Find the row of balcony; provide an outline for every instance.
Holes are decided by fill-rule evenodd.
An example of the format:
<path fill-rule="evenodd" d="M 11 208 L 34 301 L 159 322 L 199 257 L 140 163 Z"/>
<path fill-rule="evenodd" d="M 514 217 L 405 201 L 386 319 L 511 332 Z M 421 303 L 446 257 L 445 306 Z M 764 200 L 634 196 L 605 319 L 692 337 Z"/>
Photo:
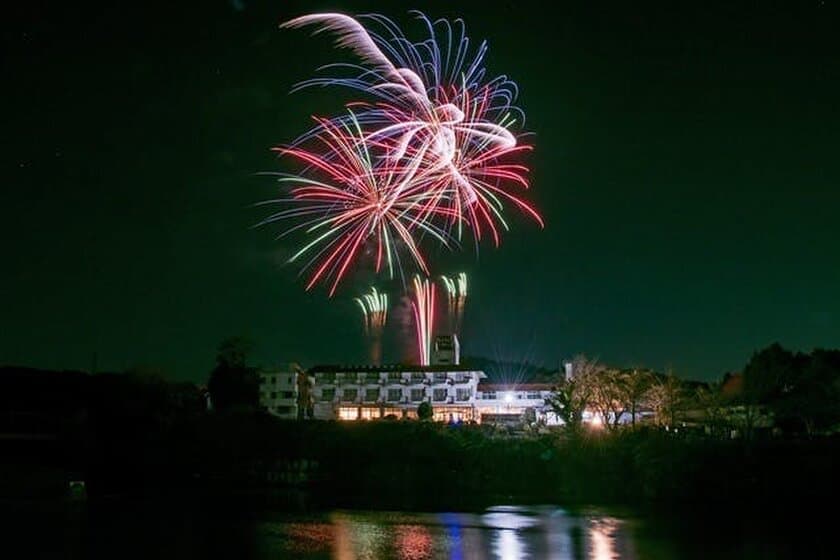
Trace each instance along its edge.
<path fill-rule="evenodd" d="M 381 385 L 392 384 L 423 384 L 427 385 L 436 384 L 467 384 L 473 381 L 473 377 L 468 374 L 452 377 L 435 375 L 434 377 L 422 375 L 400 376 L 395 376 L 392 374 L 384 374 L 381 376 L 368 376 L 370 375 L 346 377 L 331 375 L 316 375 L 316 383 L 321 385 L 330 384 L 377 384 Z"/>
<path fill-rule="evenodd" d="M 469 402 L 471 400 L 470 396 L 459 398 L 452 396 L 448 396 L 443 399 L 436 399 L 431 396 L 424 395 L 419 400 L 408 396 L 403 396 L 396 400 L 390 400 L 385 396 L 381 396 L 373 400 L 371 400 L 361 396 L 357 396 L 353 398 L 346 398 L 343 396 L 334 396 L 329 399 L 319 399 L 319 402 L 366 404 L 397 404 L 420 403 L 426 401 L 433 403 L 446 404 Z"/>

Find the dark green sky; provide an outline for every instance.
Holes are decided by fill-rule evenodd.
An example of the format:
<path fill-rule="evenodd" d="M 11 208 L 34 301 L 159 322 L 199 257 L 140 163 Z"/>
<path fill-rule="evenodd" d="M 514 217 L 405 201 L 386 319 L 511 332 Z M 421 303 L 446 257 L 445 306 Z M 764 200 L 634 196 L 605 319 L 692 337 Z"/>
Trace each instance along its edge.
<path fill-rule="evenodd" d="M 672 366 L 681 375 L 709 379 L 741 366 L 753 350 L 777 340 L 791 348 L 840 347 L 840 157 L 840 54 L 835 1 L 753 2 L 736 8 L 697 3 L 634 4 L 616 11 L 612 3 L 565 3 L 552 14 L 536 3 L 514 2 L 494 10 L 485 2 L 446 3 L 256 2 L 242 1 L 110 4 L 32 3 L 3 18 L 3 130 L 0 212 L 3 264 L 0 280 L 0 363 L 86 369 L 97 351 L 100 369 L 118 369 L 138 364 L 160 366 L 177 378 L 203 380 L 212 365 L 215 345 L 228 334 L 245 334 L 254 340 L 256 361 L 357 362 L 365 357 L 358 313 L 350 298 L 368 285 L 362 274 L 329 302 L 323 290 L 305 294 L 295 267 L 282 265 L 292 245 L 273 241 L 274 230 L 249 230 L 264 213 L 249 206 L 276 193 L 276 184 L 254 173 L 279 169 L 269 149 L 304 131 L 310 113 L 333 113 L 350 94 L 340 90 L 287 94 L 292 85 L 335 57 L 327 39 L 275 28 L 278 22 L 308 11 L 380 12 L 407 24 L 407 8 L 417 7 L 432 16 L 464 16 L 471 37 L 490 40 L 489 69 L 516 79 L 537 149 L 531 158 L 534 197 L 547 219 L 545 231 L 518 217 L 500 249 L 436 257 L 443 271 L 469 270 L 473 282 L 462 345 L 468 354 L 549 364 L 581 351 L 618 365 Z M 401 357 L 399 304 L 392 315 L 388 358 Z"/>

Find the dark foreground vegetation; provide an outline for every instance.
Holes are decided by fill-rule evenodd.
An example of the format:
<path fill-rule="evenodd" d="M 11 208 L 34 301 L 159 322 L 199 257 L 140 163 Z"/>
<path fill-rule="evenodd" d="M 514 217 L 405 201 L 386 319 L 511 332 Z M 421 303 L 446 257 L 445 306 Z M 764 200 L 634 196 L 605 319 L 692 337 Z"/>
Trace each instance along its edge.
<path fill-rule="evenodd" d="M 217 425 L 205 449 L 228 450 L 230 463 L 214 473 L 223 487 L 234 463 L 260 464 L 258 471 L 271 472 L 273 466 L 293 479 L 300 472 L 292 458 L 303 458 L 308 479 L 302 486 L 311 488 L 314 501 L 331 506 L 431 509 L 468 508 L 500 503 L 625 504 L 659 506 L 731 505 L 746 506 L 791 505 L 840 495 L 835 469 L 840 465 L 840 439 L 806 440 L 728 441 L 676 436 L 653 428 L 617 433 L 583 433 L 571 438 L 560 432 L 521 438 L 499 437 L 476 426 L 453 426 L 416 422 L 382 422 L 345 424 L 316 422 L 300 424 L 228 418 L 226 427 Z M 236 436 L 242 432 L 270 434 L 270 441 L 244 441 Z M 258 475 L 252 482 L 258 487 L 263 483 Z"/>
<path fill-rule="evenodd" d="M 206 412 L 203 397 L 193 385 L 174 385 L 142 373 L 89 375 L 82 373 L 1 369 L 3 388 L 0 398 L 4 413 L 0 424 L 0 499 L 67 499 L 70 480 L 85 480 L 87 497 L 90 501 L 114 497 L 159 495 L 212 502 L 230 500 L 257 505 L 278 505 L 290 501 L 312 508 L 347 507 L 402 509 L 463 509 L 504 502 L 603 503 L 694 507 L 698 504 L 786 507 L 813 501 L 830 501 L 840 494 L 837 474 L 840 463 L 840 440 L 834 437 L 782 437 L 747 440 L 716 439 L 647 427 L 617 431 L 581 431 L 574 436 L 560 430 L 517 437 L 504 436 L 480 426 L 401 421 L 354 423 L 281 421 L 251 409 Z"/>

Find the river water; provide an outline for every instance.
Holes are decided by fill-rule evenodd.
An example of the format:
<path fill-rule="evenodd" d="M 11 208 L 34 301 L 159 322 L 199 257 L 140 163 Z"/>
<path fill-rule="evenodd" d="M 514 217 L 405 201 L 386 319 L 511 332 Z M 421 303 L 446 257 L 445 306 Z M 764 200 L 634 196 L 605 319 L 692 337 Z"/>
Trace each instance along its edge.
<path fill-rule="evenodd" d="M 3 522 L 7 551 L 22 547 L 16 558 L 72 558 L 174 560 L 238 560 L 331 559 L 337 560 L 506 559 L 606 560 L 617 559 L 805 559 L 838 557 L 825 529 L 818 529 L 803 511 L 791 512 L 787 522 L 776 517 L 773 521 L 754 515 L 696 514 L 689 519 L 682 516 L 662 514 L 644 517 L 597 509 L 569 510 L 554 506 L 500 506 L 473 513 L 434 513 L 339 511 L 303 514 L 262 512 L 247 514 L 232 508 L 208 511 L 181 508 L 120 506 L 98 510 L 36 511 L 8 515 Z"/>

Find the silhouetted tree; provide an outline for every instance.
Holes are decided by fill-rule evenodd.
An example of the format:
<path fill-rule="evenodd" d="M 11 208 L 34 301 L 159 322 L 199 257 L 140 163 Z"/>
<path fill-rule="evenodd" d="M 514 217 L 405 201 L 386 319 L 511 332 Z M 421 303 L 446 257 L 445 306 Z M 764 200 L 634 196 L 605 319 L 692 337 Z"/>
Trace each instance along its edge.
<path fill-rule="evenodd" d="M 433 411 L 431 406 L 429 402 L 423 401 L 418 407 L 417 411 L 418 419 L 424 421 L 432 419 L 433 415 Z"/>
<path fill-rule="evenodd" d="M 699 386 L 695 391 L 693 397 L 693 403 L 698 410 L 702 411 L 706 427 L 711 435 L 720 435 L 727 424 L 727 399 L 723 392 L 723 388 L 727 381 L 731 378 L 731 373 L 726 373 L 720 382 L 715 382 Z"/>
<path fill-rule="evenodd" d="M 660 425 L 673 426 L 676 424 L 678 414 L 682 409 L 685 399 L 682 383 L 674 374 L 669 372 L 667 375 L 654 381 L 647 393 L 647 398 L 656 415 L 657 421 Z"/>
<path fill-rule="evenodd" d="M 250 341 L 243 337 L 235 336 L 223 340 L 219 345 L 217 351 L 217 363 L 226 367 L 233 368 L 242 368 L 246 367 L 247 356 L 251 350 L 251 345 Z"/>
<path fill-rule="evenodd" d="M 233 337 L 224 340 L 218 347 L 217 364 L 211 373 L 208 383 L 208 387 L 214 409 L 221 410 L 229 410 L 235 408 L 257 408 L 259 401 L 259 378 L 255 369 L 246 365 L 247 356 L 250 346 L 246 340 L 240 337 Z"/>
<path fill-rule="evenodd" d="M 624 371 L 625 379 L 624 388 L 626 392 L 627 407 L 631 417 L 631 423 L 635 428 L 637 414 L 641 408 L 649 404 L 647 397 L 648 392 L 655 381 L 655 376 L 651 371 L 643 369 L 634 369 Z"/>
<path fill-rule="evenodd" d="M 592 360 L 583 355 L 578 355 L 572 361 L 571 375 L 566 376 L 561 372 L 551 395 L 546 401 L 552 410 L 565 424 L 568 430 L 575 432 L 580 428 L 584 411 L 589 404 L 593 393 L 594 379 L 602 367 L 596 360 Z"/>
<path fill-rule="evenodd" d="M 793 415 L 801 420 L 807 435 L 811 436 L 816 431 L 828 428 L 840 423 L 840 350 L 826 350 L 816 349 L 811 354 L 806 367 L 802 368 L 800 375 L 786 400 L 786 413 Z"/>
<path fill-rule="evenodd" d="M 627 397 L 627 377 L 620 370 L 601 368 L 590 379 L 592 386 L 590 405 L 601 418 L 605 426 L 611 429 L 616 429 L 621 417 L 628 408 Z"/>
<path fill-rule="evenodd" d="M 738 413 L 735 417 L 746 439 L 751 439 L 759 422 L 765 421 L 770 413 L 783 422 L 792 416 L 789 406 L 792 402 L 791 396 L 807 366 L 808 356 L 793 353 L 785 349 L 778 342 L 753 354 L 743 371 L 743 387 L 741 393 L 733 399 Z"/>
<path fill-rule="evenodd" d="M 592 392 L 591 405 L 602 418 L 606 426 L 611 429 L 617 429 L 623 416 L 628 413 L 631 417 L 631 423 L 635 426 L 636 416 L 640 408 L 648 402 L 647 395 L 654 382 L 654 375 L 647 370 L 627 369 L 622 370 L 605 368 L 598 371 L 591 379 L 593 386 Z"/>
<path fill-rule="evenodd" d="M 760 404 L 769 405 L 783 397 L 787 393 L 791 391 L 795 384 L 803 364 L 803 356 L 797 356 L 782 347 L 777 342 L 766 348 L 753 354 L 743 371 L 744 380 L 743 393 L 743 398 L 746 404 Z"/>

